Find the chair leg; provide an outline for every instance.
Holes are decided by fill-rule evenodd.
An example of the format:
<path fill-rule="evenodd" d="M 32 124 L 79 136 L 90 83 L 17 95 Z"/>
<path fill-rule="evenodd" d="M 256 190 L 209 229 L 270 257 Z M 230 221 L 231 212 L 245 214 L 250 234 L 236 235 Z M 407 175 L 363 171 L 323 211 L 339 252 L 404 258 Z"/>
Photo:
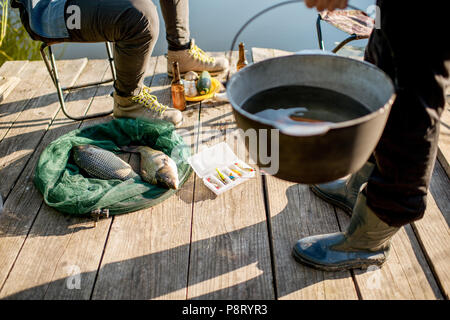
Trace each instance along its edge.
<path fill-rule="evenodd" d="M 322 21 L 320 14 L 318 14 L 318 17 L 316 23 L 317 34 L 318 38 L 319 46 L 320 50 L 325 50 L 324 48 L 324 44 L 322 35 L 321 24 L 321 19 Z"/>
<path fill-rule="evenodd" d="M 50 46 L 44 43 L 41 47 L 41 54 L 54 84 L 56 88 L 59 101 L 63 112 L 67 118 L 78 121 L 80 120 L 84 120 L 93 118 L 106 116 L 112 113 L 113 109 L 108 111 L 94 114 L 82 116 L 73 116 L 68 113 L 65 103 L 64 99 L 63 88 L 62 89 L 59 81 L 58 72 L 54 56 L 52 50 Z M 50 58 L 50 64 L 48 58 L 44 51 L 47 46 L 48 48 L 48 55 Z"/>
<path fill-rule="evenodd" d="M 108 60 L 110 64 L 111 74 L 112 72 L 112 77 L 113 81 L 116 81 L 117 77 L 116 76 L 116 72 L 113 55 L 112 52 L 111 45 L 109 42 L 105 42 L 107 54 L 108 56 Z"/>

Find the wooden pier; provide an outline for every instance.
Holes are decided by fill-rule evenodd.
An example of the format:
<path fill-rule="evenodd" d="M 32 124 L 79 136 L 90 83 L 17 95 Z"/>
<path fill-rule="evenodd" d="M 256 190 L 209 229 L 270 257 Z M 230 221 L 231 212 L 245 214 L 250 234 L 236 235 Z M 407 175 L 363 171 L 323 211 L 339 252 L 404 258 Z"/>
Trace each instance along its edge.
<path fill-rule="evenodd" d="M 438 157 L 430 190 L 428 209 L 423 219 L 404 227 L 395 235 L 389 261 L 381 268 L 340 272 L 321 272 L 296 263 L 291 256 L 291 249 L 296 240 L 305 236 L 345 230 L 350 218 L 342 211 L 316 197 L 307 186 L 282 181 L 270 176 L 260 175 L 217 197 L 193 174 L 177 194 L 155 207 L 102 220 L 94 227 L 91 219 L 64 215 L 47 206 L 33 183 L 34 169 L 41 152 L 51 141 L 72 130 L 110 120 L 111 116 L 77 123 L 65 118 L 60 108 L 55 89 L 42 61 L 16 61 L 5 63 L 0 69 L 0 77 L 18 77 L 20 81 L 0 105 L 0 192 L 4 201 L 4 211 L 0 216 L 0 299 L 448 299 L 450 292 L 450 129 L 442 126 Z M 231 138 L 220 133 L 229 132 L 236 127 L 230 104 L 214 102 L 190 104 L 184 113 L 185 120 L 179 132 L 192 141 L 192 151 Z M 110 77 L 107 60 L 78 59 L 57 61 L 63 86 L 88 82 Z M 66 94 L 67 108 L 74 114 L 92 113 L 111 109 L 113 85 L 101 85 L 93 88 L 77 90 Z M 170 104 L 170 80 L 167 76 L 165 56 L 151 57 L 145 82 L 162 103 Z M 288 53 L 273 49 L 253 49 L 252 54 L 254 62 Z M 450 110 L 447 104 L 443 121 L 450 124 Z"/>

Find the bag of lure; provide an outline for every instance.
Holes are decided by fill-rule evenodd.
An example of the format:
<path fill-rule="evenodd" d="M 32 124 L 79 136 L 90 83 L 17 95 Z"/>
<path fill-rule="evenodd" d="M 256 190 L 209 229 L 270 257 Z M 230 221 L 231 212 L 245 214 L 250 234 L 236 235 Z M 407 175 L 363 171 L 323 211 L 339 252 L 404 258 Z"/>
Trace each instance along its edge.
<path fill-rule="evenodd" d="M 91 214 L 94 212 L 105 211 L 112 215 L 130 212 L 154 206 L 173 195 L 177 190 L 166 188 L 162 186 L 148 183 L 141 179 L 128 179 L 124 181 L 117 179 L 101 179 L 92 177 L 77 166 L 72 155 L 72 148 L 76 146 L 91 145 L 116 153 L 122 153 L 121 147 L 134 146 L 147 146 L 155 150 L 161 151 L 172 158 L 177 165 L 179 184 L 179 189 L 189 177 L 192 171 L 187 161 L 190 155 L 190 148 L 186 146 L 181 136 L 176 133 L 173 124 L 164 121 L 156 120 L 115 119 L 109 122 L 73 131 L 60 137 L 48 145 L 41 155 L 36 167 L 34 181 L 37 188 L 42 194 L 46 204 L 61 212 L 79 215 Z"/>

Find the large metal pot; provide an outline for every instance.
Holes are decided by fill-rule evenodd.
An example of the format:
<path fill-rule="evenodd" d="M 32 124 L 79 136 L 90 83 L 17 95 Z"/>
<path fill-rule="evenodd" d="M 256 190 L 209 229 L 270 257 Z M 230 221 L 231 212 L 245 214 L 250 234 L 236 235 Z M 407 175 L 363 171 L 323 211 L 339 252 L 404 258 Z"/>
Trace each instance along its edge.
<path fill-rule="evenodd" d="M 268 151 L 272 148 L 272 143 L 279 144 L 279 169 L 273 175 L 284 180 L 308 184 L 329 182 L 359 170 L 368 159 L 378 143 L 385 126 L 391 106 L 395 98 L 394 87 L 389 77 L 374 65 L 364 62 L 331 54 L 299 53 L 293 55 L 269 59 L 248 66 L 232 76 L 227 85 L 228 97 L 233 108 L 238 127 L 244 130 L 251 129 L 279 129 L 279 142 L 269 140 L 272 135 L 268 134 Z M 276 122 L 262 118 L 243 109 L 242 106 L 247 99 L 264 90 L 284 86 L 294 85 L 311 86 L 333 90 L 351 97 L 360 102 L 370 109 L 370 113 L 362 117 L 343 122 L 322 124 L 311 126 L 301 125 L 287 128 L 277 127 Z M 259 157 L 256 157 L 259 166 L 263 168 L 264 164 Z"/>

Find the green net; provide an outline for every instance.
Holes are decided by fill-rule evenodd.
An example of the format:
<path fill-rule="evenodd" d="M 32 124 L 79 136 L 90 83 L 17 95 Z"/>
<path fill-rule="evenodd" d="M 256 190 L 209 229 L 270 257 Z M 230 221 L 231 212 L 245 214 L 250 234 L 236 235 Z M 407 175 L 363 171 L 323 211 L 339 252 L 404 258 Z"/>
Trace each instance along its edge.
<path fill-rule="evenodd" d="M 45 203 L 61 212 L 80 215 L 87 214 L 96 209 L 109 209 L 110 214 L 118 214 L 130 212 L 154 206 L 174 194 L 177 190 L 167 189 L 146 183 L 138 179 L 130 179 L 126 181 L 116 180 L 105 180 L 93 178 L 86 175 L 75 165 L 71 156 L 72 146 L 90 144 L 115 152 L 120 152 L 120 146 L 131 145 L 145 145 L 157 150 L 163 151 L 177 163 L 180 184 L 180 188 L 188 178 L 192 171 L 186 159 L 190 156 L 190 150 L 184 143 L 182 137 L 175 132 L 174 127 L 171 123 L 156 120 L 152 121 L 128 119 L 116 119 L 109 122 L 73 131 L 60 137 L 47 146 L 40 156 L 35 172 L 34 183 L 43 195 Z"/>

